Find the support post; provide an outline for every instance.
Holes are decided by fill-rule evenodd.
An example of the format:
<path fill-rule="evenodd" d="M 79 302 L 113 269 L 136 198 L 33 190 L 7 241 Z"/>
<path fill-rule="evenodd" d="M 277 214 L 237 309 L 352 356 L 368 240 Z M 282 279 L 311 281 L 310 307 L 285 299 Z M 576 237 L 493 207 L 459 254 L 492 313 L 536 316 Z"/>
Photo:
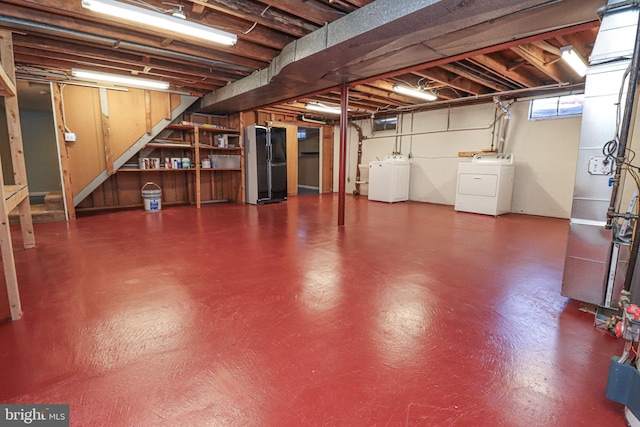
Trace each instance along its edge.
<path fill-rule="evenodd" d="M 194 160 L 195 164 L 191 166 L 195 168 L 195 189 L 196 205 L 199 210 L 201 207 L 201 181 L 200 158 L 200 148 L 199 127 L 194 125 Z"/>
<path fill-rule="evenodd" d="M 341 105 L 340 128 L 340 147 L 339 170 L 339 191 L 338 222 L 338 226 L 343 226 L 345 222 L 345 205 L 346 183 L 346 164 L 347 142 L 348 116 L 348 86 L 344 84 L 341 88 Z"/>

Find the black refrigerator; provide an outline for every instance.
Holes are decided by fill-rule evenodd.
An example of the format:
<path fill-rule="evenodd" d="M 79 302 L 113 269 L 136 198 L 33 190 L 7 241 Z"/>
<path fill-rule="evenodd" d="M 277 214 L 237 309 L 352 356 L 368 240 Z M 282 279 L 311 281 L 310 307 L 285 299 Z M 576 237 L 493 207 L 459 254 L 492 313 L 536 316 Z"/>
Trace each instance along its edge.
<path fill-rule="evenodd" d="M 252 125 L 245 128 L 245 197 L 246 203 L 255 204 L 262 204 L 286 201 L 287 197 L 286 135 L 286 128 L 281 128 Z"/>

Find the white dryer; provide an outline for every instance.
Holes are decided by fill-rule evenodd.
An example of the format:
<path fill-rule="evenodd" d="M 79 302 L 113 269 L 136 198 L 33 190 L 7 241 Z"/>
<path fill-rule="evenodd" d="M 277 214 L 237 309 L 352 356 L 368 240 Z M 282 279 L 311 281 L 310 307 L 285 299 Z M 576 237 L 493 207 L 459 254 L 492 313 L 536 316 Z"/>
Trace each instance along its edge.
<path fill-rule="evenodd" d="M 513 162 L 513 154 L 483 154 L 475 155 L 470 163 L 459 163 L 458 170 L 457 190 L 454 210 L 497 216 L 511 211 L 511 206 L 515 169 Z"/>
<path fill-rule="evenodd" d="M 370 200 L 387 202 L 391 203 L 401 201 L 407 201 L 409 197 L 410 161 L 406 156 L 400 155 L 387 156 L 381 161 L 370 162 L 369 167 L 369 176 L 368 199 Z"/>

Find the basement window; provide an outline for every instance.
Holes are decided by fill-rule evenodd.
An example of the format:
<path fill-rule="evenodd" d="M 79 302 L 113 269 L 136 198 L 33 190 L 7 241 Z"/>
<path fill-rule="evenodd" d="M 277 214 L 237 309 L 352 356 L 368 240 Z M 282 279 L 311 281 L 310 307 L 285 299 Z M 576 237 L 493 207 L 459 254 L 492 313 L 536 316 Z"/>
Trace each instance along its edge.
<path fill-rule="evenodd" d="M 373 118 L 373 132 L 380 131 L 395 130 L 397 126 L 397 115 L 381 115 Z"/>
<path fill-rule="evenodd" d="M 538 120 L 552 118 L 578 116 L 582 114 L 584 98 L 584 95 L 580 94 L 581 95 L 570 95 L 535 99 L 531 101 L 529 117 L 530 120 Z"/>

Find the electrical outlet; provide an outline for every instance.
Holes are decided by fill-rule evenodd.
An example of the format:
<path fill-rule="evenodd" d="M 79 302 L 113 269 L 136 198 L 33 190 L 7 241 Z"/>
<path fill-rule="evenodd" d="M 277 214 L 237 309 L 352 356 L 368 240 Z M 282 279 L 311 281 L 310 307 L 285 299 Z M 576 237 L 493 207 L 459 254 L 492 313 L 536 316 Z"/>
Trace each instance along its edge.
<path fill-rule="evenodd" d="M 71 132 L 65 132 L 64 135 L 65 142 L 76 142 L 77 140 L 77 136 L 75 133 Z"/>
<path fill-rule="evenodd" d="M 607 175 L 611 174 L 613 161 L 609 158 L 604 156 L 594 156 L 589 159 L 588 171 L 590 175 Z"/>

